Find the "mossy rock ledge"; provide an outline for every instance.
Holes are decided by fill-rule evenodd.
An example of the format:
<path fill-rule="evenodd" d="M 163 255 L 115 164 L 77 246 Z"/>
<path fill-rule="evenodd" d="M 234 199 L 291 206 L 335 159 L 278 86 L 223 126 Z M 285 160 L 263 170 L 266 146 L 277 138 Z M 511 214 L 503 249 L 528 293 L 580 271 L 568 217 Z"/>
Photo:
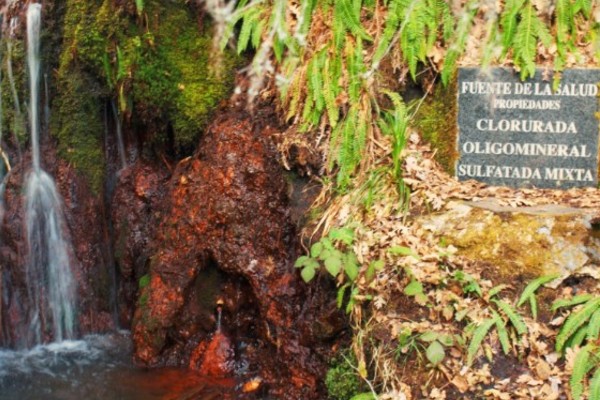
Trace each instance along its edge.
<path fill-rule="evenodd" d="M 476 202 L 449 202 L 444 212 L 419 218 L 416 222 L 424 229 L 439 237 L 441 242 L 457 247 L 457 254 L 475 262 L 480 262 L 485 265 L 489 275 L 505 281 L 518 277 L 529 279 L 539 276 L 558 274 L 563 278 L 576 272 L 590 274 L 596 276 L 600 275 L 600 235 L 597 227 L 592 223 L 597 216 L 597 210 L 578 209 L 556 205 L 547 205 L 531 207 L 507 207 L 490 200 Z"/>

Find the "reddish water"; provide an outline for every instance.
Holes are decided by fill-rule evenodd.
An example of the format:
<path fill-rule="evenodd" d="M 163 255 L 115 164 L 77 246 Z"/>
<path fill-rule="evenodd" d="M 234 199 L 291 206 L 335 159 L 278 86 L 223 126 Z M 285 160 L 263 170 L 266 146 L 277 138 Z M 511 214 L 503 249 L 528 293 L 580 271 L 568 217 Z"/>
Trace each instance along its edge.
<path fill-rule="evenodd" d="M 120 335 L 92 336 L 77 341 L 69 341 L 36 347 L 30 350 L 18 351 L 0 350 L 0 400 L 196 400 L 219 400 L 264 399 L 255 393 L 244 393 L 244 389 L 250 387 L 232 379 L 205 375 L 195 370 L 179 368 L 168 368 L 146 369 L 137 368 L 131 364 L 130 338 L 128 334 Z M 220 338 L 214 342 L 223 343 Z"/>

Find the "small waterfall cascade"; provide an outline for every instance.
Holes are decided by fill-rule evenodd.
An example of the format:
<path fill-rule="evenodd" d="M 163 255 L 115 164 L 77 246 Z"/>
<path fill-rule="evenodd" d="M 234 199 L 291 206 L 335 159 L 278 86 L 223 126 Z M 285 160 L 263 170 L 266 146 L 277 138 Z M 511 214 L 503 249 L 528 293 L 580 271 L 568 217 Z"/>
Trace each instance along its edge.
<path fill-rule="evenodd" d="M 76 297 L 75 282 L 70 264 L 69 245 L 63 233 L 65 225 L 61 200 L 52 177 L 41 169 L 39 135 L 40 127 L 39 110 L 40 46 L 41 4 L 31 2 L 27 11 L 27 54 L 30 83 L 30 121 L 32 156 L 32 169 L 27 178 L 26 189 L 26 222 L 29 257 L 27 265 L 27 276 L 28 294 L 30 301 L 30 323 L 28 345 L 40 343 L 50 337 L 55 341 L 73 338 L 75 332 Z"/>
<path fill-rule="evenodd" d="M 125 150 L 122 131 L 122 127 L 121 116 L 114 100 L 111 103 L 114 117 L 116 126 L 117 141 L 119 157 L 121 165 L 121 169 L 124 169 L 127 165 Z"/>

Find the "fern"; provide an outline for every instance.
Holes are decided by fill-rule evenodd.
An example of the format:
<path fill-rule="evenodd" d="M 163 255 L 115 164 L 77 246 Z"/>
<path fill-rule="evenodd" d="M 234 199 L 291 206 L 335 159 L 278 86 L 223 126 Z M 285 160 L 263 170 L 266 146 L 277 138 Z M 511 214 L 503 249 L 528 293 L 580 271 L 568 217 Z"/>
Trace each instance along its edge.
<path fill-rule="evenodd" d="M 589 400 L 600 400 L 600 368 L 596 368 L 596 370 L 593 376 L 590 381 L 589 386 Z"/>
<path fill-rule="evenodd" d="M 447 85 L 456 68 L 456 63 L 459 57 L 464 51 L 467 41 L 469 32 L 475 15 L 478 9 L 478 2 L 474 0 L 470 0 L 465 7 L 465 10 L 458 23 L 453 41 L 448 50 L 442 67 L 441 78 L 444 85 Z"/>
<path fill-rule="evenodd" d="M 497 305 L 500 310 L 508 317 L 511 323 L 519 335 L 523 335 L 527 333 L 528 329 L 522 318 L 518 315 L 514 308 L 507 303 L 501 300 L 493 300 L 493 303 Z"/>
<path fill-rule="evenodd" d="M 560 308 L 573 306 L 584 303 L 592 299 L 594 297 L 590 294 L 581 294 L 574 297 L 570 299 L 560 299 L 555 301 L 552 305 L 551 310 L 555 311 Z"/>
<path fill-rule="evenodd" d="M 482 343 L 484 339 L 492 327 L 496 322 L 496 318 L 490 318 L 478 325 L 474 332 L 467 350 L 467 365 L 470 366 L 472 365 L 474 358 Z"/>
<path fill-rule="evenodd" d="M 507 0 L 504 7 L 500 20 L 500 25 L 502 28 L 502 36 L 503 56 L 505 56 L 513 43 L 517 27 L 518 20 L 517 18 L 526 0 Z"/>
<path fill-rule="evenodd" d="M 587 336 L 587 340 L 589 341 L 596 340 L 599 338 L 600 332 L 600 308 L 598 308 L 592 315 L 590 318 L 588 327 Z"/>
<path fill-rule="evenodd" d="M 537 320 L 537 302 L 535 296 L 535 292 L 543 285 L 557 278 L 559 275 L 551 275 L 549 276 L 543 276 L 536 279 L 529 283 L 523 291 L 517 303 L 516 307 L 522 306 L 525 302 L 529 300 L 532 314 L 533 318 Z"/>
<path fill-rule="evenodd" d="M 581 326 L 585 324 L 592 315 L 600 306 L 600 297 L 588 301 L 581 310 L 574 312 L 569 316 L 560 330 L 556 338 L 556 350 L 559 352 L 563 351 L 567 342 L 577 331 Z"/>
<path fill-rule="evenodd" d="M 352 0 L 337 0 L 335 3 L 336 14 L 343 22 L 344 28 L 356 36 L 368 41 L 372 41 L 372 37 L 365 30 L 360 21 L 360 7 L 357 11 L 357 7 L 353 7 Z M 356 3 L 360 6 L 360 1 Z"/>
<path fill-rule="evenodd" d="M 144 8 L 144 0 L 135 0 L 136 9 L 138 16 L 141 16 L 143 12 Z"/>
<path fill-rule="evenodd" d="M 521 68 L 521 80 L 535 75 L 536 66 L 535 59 L 537 52 L 538 41 L 541 41 L 547 48 L 552 40 L 547 27 L 539 18 L 532 4 L 528 3 L 519 13 L 520 21 L 517 27 L 512 47 L 514 51 L 514 58 L 515 64 Z"/>
<path fill-rule="evenodd" d="M 495 317 L 495 323 L 498 335 L 499 340 L 501 344 L 504 354 L 508 354 L 511 348 L 510 341 L 507 328 L 504 322 L 500 316 L 493 310 L 493 314 Z"/>
<path fill-rule="evenodd" d="M 590 364 L 591 352 L 593 348 L 591 345 L 588 345 L 579 350 L 575 358 L 573 366 L 573 370 L 569 381 L 571 388 L 571 395 L 574 400 L 579 400 L 584 390 L 584 380 L 590 368 Z"/>

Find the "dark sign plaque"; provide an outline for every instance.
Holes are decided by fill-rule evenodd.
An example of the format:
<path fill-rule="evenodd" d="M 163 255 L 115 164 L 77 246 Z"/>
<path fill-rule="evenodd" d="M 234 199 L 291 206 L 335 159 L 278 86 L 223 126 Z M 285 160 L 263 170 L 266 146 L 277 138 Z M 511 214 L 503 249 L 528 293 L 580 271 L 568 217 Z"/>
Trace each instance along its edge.
<path fill-rule="evenodd" d="M 565 189 L 574 187 L 597 186 L 599 119 L 598 121 L 600 69 L 573 69 L 564 71 L 559 85 L 554 91 L 551 81 L 543 79 L 544 70 L 538 69 L 534 78 L 522 82 L 512 69 L 502 68 L 492 68 L 485 70 L 477 68 L 460 68 L 458 75 L 458 145 L 459 159 L 456 166 L 456 175 L 459 180 L 475 179 L 492 185 Z"/>

